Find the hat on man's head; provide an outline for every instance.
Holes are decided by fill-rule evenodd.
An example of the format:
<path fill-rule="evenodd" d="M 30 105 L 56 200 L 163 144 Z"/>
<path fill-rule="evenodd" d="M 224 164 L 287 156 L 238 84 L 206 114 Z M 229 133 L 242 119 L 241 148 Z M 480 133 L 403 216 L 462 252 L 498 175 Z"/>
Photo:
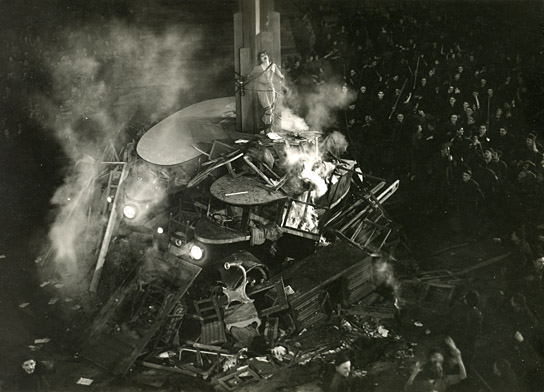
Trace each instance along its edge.
<path fill-rule="evenodd" d="M 470 168 L 466 167 L 463 171 L 463 174 L 467 174 L 471 176 L 472 176 L 472 170 Z"/>

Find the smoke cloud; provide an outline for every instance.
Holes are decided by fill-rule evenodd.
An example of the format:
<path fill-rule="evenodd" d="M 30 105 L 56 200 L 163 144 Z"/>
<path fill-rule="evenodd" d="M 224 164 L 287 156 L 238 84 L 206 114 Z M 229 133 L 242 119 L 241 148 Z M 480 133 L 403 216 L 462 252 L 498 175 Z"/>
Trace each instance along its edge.
<path fill-rule="evenodd" d="M 97 259 L 95 251 L 100 244 L 107 217 L 101 214 L 105 197 L 110 195 L 101 194 L 107 180 L 102 162 L 116 160 L 112 154 L 112 146 L 124 145 L 126 124 L 134 116 L 147 119 L 151 122 L 160 120 L 180 107 L 181 94 L 194 86 L 185 73 L 187 63 L 196 55 L 194 42 L 203 33 L 199 31 L 189 33 L 176 29 L 171 29 L 159 34 L 141 28 L 129 27 L 119 22 L 109 24 L 110 28 L 93 41 L 87 31 L 103 27 L 84 25 L 78 30 L 67 30 L 62 33 L 58 52 L 47 57 L 53 85 L 52 94 L 33 97 L 48 114 L 45 126 L 53 130 L 70 162 L 63 185 L 57 190 L 51 202 L 55 210 L 55 217 L 50 229 L 49 237 L 53 251 L 55 269 L 63 271 L 64 283 L 73 286 Z M 215 70 L 200 69 L 203 76 Z"/>
<path fill-rule="evenodd" d="M 346 109 L 348 105 L 354 101 L 356 97 L 356 93 L 348 89 L 344 86 L 335 82 L 330 82 L 315 86 L 311 91 L 300 92 L 295 88 L 289 88 L 285 94 L 282 102 L 285 107 L 291 108 L 304 119 L 304 124 L 307 124 L 311 131 L 320 132 L 328 128 L 345 128 L 346 125 L 341 115 L 343 109 Z M 288 123 L 296 123 L 290 113 L 287 112 Z M 285 111 L 281 111 L 282 117 Z"/>
<path fill-rule="evenodd" d="M 288 108 L 281 108 L 281 129 L 296 133 L 301 132 L 309 131 L 309 127 L 304 120 L 304 119 L 294 114 L 292 110 Z"/>
<path fill-rule="evenodd" d="M 393 266 L 388 262 L 383 259 L 379 259 L 374 265 L 374 270 L 377 281 L 376 283 L 379 285 L 383 284 L 392 289 L 395 298 L 398 299 L 400 296 L 401 285 L 396 279 L 394 273 Z"/>

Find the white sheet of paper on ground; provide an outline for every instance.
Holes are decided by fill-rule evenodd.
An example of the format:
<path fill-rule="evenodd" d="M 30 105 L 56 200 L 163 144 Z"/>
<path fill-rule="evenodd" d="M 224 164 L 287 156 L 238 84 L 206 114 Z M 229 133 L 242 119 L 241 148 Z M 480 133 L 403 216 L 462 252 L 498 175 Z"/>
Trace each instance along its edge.
<path fill-rule="evenodd" d="M 88 386 L 92 384 L 94 380 L 92 379 L 82 377 L 81 376 L 77 382 L 77 384 L 81 385 L 85 385 Z"/>
<path fill-rule="evenodd" d="M 282 138 L 283 137 L 274 132 L 269 132 L 268 134 L 267 132 L 267 137 L 272 140 L 281 140 Z"/>
<path fill-rule="evenodd" d="M 292 288 L 291 286 L 286 286 L 285 288 L 284 286 L 284 291 L 286 295 L 291 295 L 295 294 L 295 292 Z"/>
<path fill-rule="evenodd" d="M 42 288 L 50 284 L 50 282 L 48 281 L 41 283 L 40 286 Z"/>
<path fill-rule="evenodd" d="M 18 306 L 21 308 L 24 308 L 30 304 L 28 303 L 22 303 Z"/>
<path fill-rule="evenodd" d="M 6 258 L 6 255 L 0 255 L 0 259 L 2 259 Z"/>
<path fill-rule="evenodd" d="M 51 298 L 48 303 L 50 305 L 54 305 L 58 300 L 58 298 Z"/>
<path fill-rule="evenodd" d="M 234 142 L 237 144 L 244 144 L 249 142 L 249 140 L 245 139 L 239 139 Z"/>
<path fill-rule="evenodd" d="M 34 344 L 45 344 L 49 342 L 50 342 L 51 339 L 49 338 L 42 338 L 38 339 L 35 339 Z"/>

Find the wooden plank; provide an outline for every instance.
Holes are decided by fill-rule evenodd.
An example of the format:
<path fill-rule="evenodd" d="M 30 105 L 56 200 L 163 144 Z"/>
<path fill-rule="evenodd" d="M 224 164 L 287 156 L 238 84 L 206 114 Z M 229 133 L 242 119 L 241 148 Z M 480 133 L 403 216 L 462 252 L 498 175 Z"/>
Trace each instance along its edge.
<path fill-rule="evenodd" d="M 123 182 L 128 174 L 126 163 L 118 163 L 123 165 L 123 167 L 112 205 L 108 222 L 100 250 L 98 258 L 93 275 L 90 287 L 90 292 L 96 292 L 98 287 L 105 260 L 109 247 L 115 226 L 117 222 L 117 207 L 119 198 L 118 196 Z"/>
<path fill-rule="evenodd" d="M 495 263 L 501 261 L 510 256 L 510 252 L 509 252 L 502 255 L 494 257 L 476 264 L 470 267 L 461 270 L 456 273 L 460 274 L 465 274 L 467 273 L 475 270 Z"/>
<path fill-rule="evenodd" d="M 395 317 L 395 312 L 393 309 L 391 312 L 371 309 L 342 309 L 343 314 L 363 316 L 391 319 Z"/>
<path fill-rule="evenodd" d="M 242 126 L 241 131 L 247 133 L 253 133 L 254 126 L 253 115 L 253 104 L 256 99 L 255 92 L 251 90 L 251 86 L 246 86 L 244 95 L 241 98 L 241 109 L 237 116 L 242 116 Z M 240 66 L 241 74 L 247 76 L 251 72 L 254 62 L 252 58 L 252 53 L 251 49 L 247 47 L 244 47 L 239 49 Z"/>
<path fill-rule="evenodd" d="M 277 12 L 270 12 L 268 16 L 269 16 L 270 30 L 273 32 L 271 53 L 272 59 L 277 65 L 281 67 L 282 63 L 281 52 L 281 43 L 280 14 Z"/>
<path fill-rule="evenodd" d="M 464 242 L 459 244 L 458 244 L 441 249 L 436 251 L 432 253 L 430 257 L 432 257 L 448 251 L 453 250 L 460 248 L 465 247 L 471 244 L 471 242 Z"/>
<path fill-rule="evenodd" d="M 233 76 L 237 79 L 243 74 L 241 68 L 239 53 L 239 49 L 243 47 L 243 25 L 242 14 L 243 13 L 239 12 L 234 14 L 233 18 L 234 22 L 234 28 L 233 26 L 234 34 L 234 58 L 235 70 L 238 74 Z M 238 114 L 241 113 L 241 96 L 240 91 L 235 93 L 236 108 L 237 114 Z M 241 132 L 242 129 L 242 115 L 237 115 L 236 118 L 236 129 Z"/>
<path fill-rule="evenodd" d="M 197 377 L 198 375 L 197 373 L 191 372 L 187 370 L 181 369 L 174 367 L 169 367 L 156 364 L 149 362 L 144 361 L 143 363 L 142 361 L 142 366 L 149 368 L 161 370 L 168 372 L 186 375 L 194 377 Z"/>

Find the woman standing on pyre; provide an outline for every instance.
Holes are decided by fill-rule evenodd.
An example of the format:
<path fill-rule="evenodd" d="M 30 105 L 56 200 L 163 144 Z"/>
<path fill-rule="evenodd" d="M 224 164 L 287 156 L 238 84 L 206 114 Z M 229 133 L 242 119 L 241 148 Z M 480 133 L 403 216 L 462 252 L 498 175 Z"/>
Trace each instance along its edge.
<path fill-rule="evenodd" d="M 264 124 L 271 125 L 273 121 L 274 104 L 276 99 L 276 91 L 273 83 L 274 75 L 276 75 L 283 80 L 284 76 L 275 63 L 271 63 L 267 51 L 261 51 L 258 55 L 259 64 L 254 67 L 248 77 L 249 81 L 254 83 L 252 87 L 257 93 L 258 99 L 260 104 L 264 110 L 264 114 L 261 118 Z"/>

